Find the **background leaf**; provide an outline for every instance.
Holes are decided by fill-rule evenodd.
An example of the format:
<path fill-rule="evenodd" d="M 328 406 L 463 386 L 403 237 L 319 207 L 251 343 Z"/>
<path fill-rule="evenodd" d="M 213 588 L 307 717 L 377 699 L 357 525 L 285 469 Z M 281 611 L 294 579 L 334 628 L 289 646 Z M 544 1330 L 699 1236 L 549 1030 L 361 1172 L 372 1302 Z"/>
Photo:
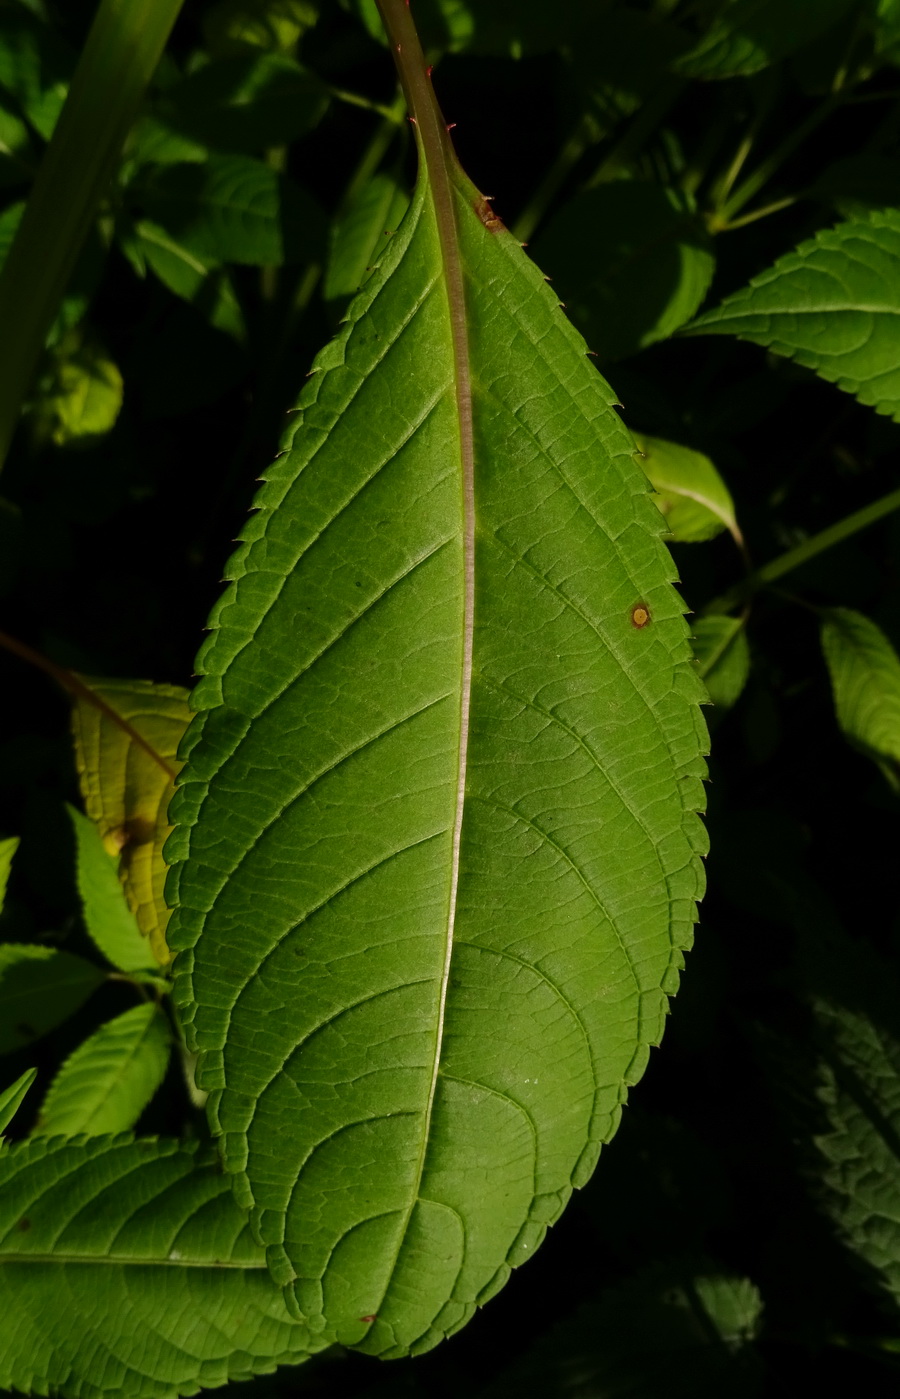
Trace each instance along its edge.
<path fill-rule="evenodd" d="M 693 49 L 677 61 L 676 70 L 693 77 L 720 79 L 755 73 L 801 48 L 837 22 L 855 0 L 816 0 L 812 4 L 805 0 L 719 0 L 711 7 L 708 3 L 700 9 L 704 25 L 702 37 Z"/>
<path fill-rule="evenodd" d="M 165 1016 L 154 1002 L 139 1005 L 101 1026 L 65 1060 L 46 1093 L 33 1134 L 46 1137 L 58 1135 L 71 1136 L 81 1133 L 94 1137 L 132 1129 L 164 1079 L 171 1052 L 171 1034 Z"/>
<path fill-rule="evenodd" d="M 699 671 L 714 706 L 727 710 L 736 702 L 744 688 L 750 672 L 750 655 L 743 618 L 713 615 L 697 618 L 693 623 L 693 647 Z"/>
<path fill-rule="evenodd" d="M 31 944 L 0 943 L 0 1053 L 6 1053 L 32 1043 L 71 1015 L 105 979 L 104 973 L 84 959 L 64 950 Z"/>
<path fill-rule="evenodd" d="M 163 230 L 146 219 L 134 226 L 134 241 L 140 255 L 164 284 L 177 295 L 198 308 L 212 326 L 240 340 L 245 339 L 246 331 L 243 315 L 228 273 L 213 260 L 203 259 L 178 243 Z"/>
<path fill-rule="evenodd" d="M 661 1030 L 701 888 L 703 731 L 697 686 L 660 520 L 604 385 L 541 275 L 445 155 L 446 213 L 440 230 L 428 174 L 338 338 L 318 358 L 285 452 L 268 474 L 197 667 L 205 674 L 191 701 L 200 712 L 185 743 L 191 765 L 172 810 L 178 825 L 168 846 L 180 1006 L 203 1063 L 199 1077 L 242 1202 L 252 1208 L 274 1275 L 312 1326 L 384 1357 L 425 1350 L 461 1326 L 535 1249 L 571 1194 L 588 1177 Z M 471 710 L 468 704 L 466 527 L 461 504 L 470 490 L 477 524 Z M 452 315 L 444 268 L 458 266 L 466 294 Z M 456 390 L 471 397 L 474 467 L 463 449 L 468 411 Z"/>
<path fill-rule="evenodd" d="M 818 1065 L 817 1096 L 828 1127 L 814 1138 L 819 1157 L 819 1181 L 825 1206 L 847 1246 L 872 1270 L 875 1278 L 900 1305 L 900 1064 L 900 1044 L 890 1030 L 863 1007 L 842 1005 L 839 1001 L 819 999 L 815 1008 L 816 1018 L 824 1034 Z"/>
<path fill-rule="evenodd" d="M 759 1331 L 762 1309 L 759 1291 L 748 1279 L 728 1275 L 699 1273 L 688 1260 L 680 1266 L 656 1267 L 604 1295 L 599 1301 L 582 1307 L 574 1317 L 537 1342 L 505 1376 L 485 1389 L 482 1399 L 626 1399 L 719 1399 L 723 1394 L 748 1399 L 763 1392 L 763 1372 L 752 1355 L 741 1352 Z"/>
<path fill-rule="evenodd" d="M 386 249 L 389 239 L 400 225 L 409 203 L 409 197 L 396 175 L 384 173 L 378 175 L 363 185 L 356 196 L 342 211 L 332 224 L 324 288 L 325 300 L 349 300 L 362 286 L 372 269 Z"/>
<path fill-rule="evenodd" d="M 4 1131 L 10 1124 L 22 1103 L 37 1074 L 37 1069 L 29 1069 L 19 1079 L 7 1089 L 0 1094 L 0 1134 Z"/>
<path fill-rule="evenodd" d="M 821 640 L 831 680 L 836 712 L 841 729 L 853 745 L 875 760 L 896 790 L 900 790 L 900 659 L 887 637 L 875 623 L 851 608 L 829 609 L 822 624 Z"/>
<path fill-rule="evenodd" d="M 635 440 L 641 454 L 641 466 L 654 488 L 656 503 L 665 517 L 672 536 L 677 542 L 697 542 L 713 538 L 727 529 L 740 546 L 743 541 L 736 519 L 733 501 L 726 485 L 709 457 L 679 444 L 637 434 Z"/>
<path fill-rule="evenodd" d="M 146 681 L 90 680 L 83 682 L 100 703 L 92 703 L 86 696 L 74 695 L 72 718 L 77 767 L 86 813 L 96 824 L 108 852 L 121 854 L 120 874 L 129 903 L 158 963 L 165 966 L 170 959 L 164 935 L 169 914 L 163 894 L 165 871 L 161 850 L 169 831 L 167 810 L 179 764 L 175 754 L 188 721 L 187 692 L 177 686 L 159 685 Z"/>
<path fill-rule="evenodd" d="M 157 167 L 141 184 L 138 193 L 143 209 L 152 221 L 162 226 L 177 242 L 204 260 L 271 266 L 310 258 L 324 241 L 324 221 L 318 204 L 300 187 L 262 162 L 243 155 L 212 156 L 203 166 L 190 162 Z"/>
<path fill-rule="evenodd" d="M 328 105 L 327 90 L 321 80 L 283 53 L 250 53 L 209 63 L 166 90 L 156 110 L 159 120 L 191 139 L 217 150 L 255 154 L 294 140 L 315 126 Z"/>
<path fill-rule="evenodd" d="M 731 333 L 797 360 L 875 409 L 900 421 L 900 376 L 896 348 L 896 320 L 900 310 L 900 210 L 873 211 L 868 219 L 843 223 L 821 233 L 782 258 L 715 309 L 703 314 L 689 327 L 690 334 Z"/>
<path fill-rule="evenodd" d="M 687 198 L 678 191 L 633 179 L 604 184 L 578 195 L 562 207 L 533 242 L 534 257 L 553 279 L 553 287 L 601 362 L 621 358 L 670 335 L 695 314 L 709 287 L 715 264 L 710 237 Z"/>
<path fill-rule="evenodd" d="M 4 1345 L 0 1354 L 0 1385 L 29 1392 L 61 1394 L 66 1399 L 96 1399 L 120 1392 L 138 1399 L 166 1399 L 301 1361 L 319 1346 L 304 1328 L 291 1321 L 213 1156 L 171 1141 L 98 1138 L 77 1143 L 37 1138 L 0 1152 L 0 1303 L 4 1320 Z"/>
<path fill-rule="evenodd" d="M 18 837 L 10 837 L 0 841 L 0 912 L 3 907 L 13 858 L 20 843 Z"/>
<path fill-rule="evenodd" d="M 143 971 L 153 966 L 156 962 L 148 939 L 142 935 L 133 912 L 129 907 L 118 872 L 119 858 L 108 853 L 96 824 L 73 807 L 67 806 L 75 837 L 76 878 L 87 931 L 101 952 L 113 966 L 124 972 Z"/>

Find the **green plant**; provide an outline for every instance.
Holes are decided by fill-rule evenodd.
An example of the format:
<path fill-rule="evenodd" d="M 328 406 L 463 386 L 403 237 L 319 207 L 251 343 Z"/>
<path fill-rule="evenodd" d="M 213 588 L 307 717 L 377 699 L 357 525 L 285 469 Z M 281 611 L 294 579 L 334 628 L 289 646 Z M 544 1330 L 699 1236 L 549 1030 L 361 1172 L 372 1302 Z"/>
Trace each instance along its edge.
<path fill-rule="evenodd" d="M 857 931 L 859 877 L 886 888 L 897 822 L 900 691 L 895 550 L 898 359 L 900 14 L 890 0 L 612 0 L 597 6 L 466 0 L 229 0 L 153 6 L 6 0 L 0 7 L 0 320 L 4 670 L 14 707 L 0 766 L 9 839 L 0 846 L 0 1052 L 7 1055 L 0 1155 L 0 1385 L 34 1393 L 178 1395 L 306 1362 L 261 1385 L 353 1394 L 760 1394 L 768 1383 L 842 1363 L 877 1392 L 897 1382 L 894 926 Z M 706 697 L 712 735 L 710 911 L 664 1051 L 600 1166 L 676 991 L 703 883 Z M 191 664 L 232 525 L 242 528 L 189 695 Z M 249 518 L 250 478 L 271 458 L 278 419 L 308 377 Z M 534 1251 L 569 1204 L 551 1245 L 453 1341 Z M 432 83 L 448 111 L 481 112 L 453 147 Z M 419 1358 L 388 1373 L 351 1354 Z M 536 1347 L 520 1357 L 520 1309 Z"/>

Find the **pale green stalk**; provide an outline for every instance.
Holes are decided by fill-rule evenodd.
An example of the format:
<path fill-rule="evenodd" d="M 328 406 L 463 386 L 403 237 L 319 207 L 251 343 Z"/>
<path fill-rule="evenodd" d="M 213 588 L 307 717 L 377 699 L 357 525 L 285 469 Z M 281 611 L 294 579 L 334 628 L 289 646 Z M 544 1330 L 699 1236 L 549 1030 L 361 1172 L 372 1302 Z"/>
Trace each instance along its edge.
<path fill-rule="evenodd" d="M 0 279 L 0 430 L 0 466 L 5 459 L 36 364 L 63 297 L 72 272 L 105 195 L 125 139 L 180 10 L 183 0 L 101 0 L 61 115 L 33 185 L 27 205 Z"/>

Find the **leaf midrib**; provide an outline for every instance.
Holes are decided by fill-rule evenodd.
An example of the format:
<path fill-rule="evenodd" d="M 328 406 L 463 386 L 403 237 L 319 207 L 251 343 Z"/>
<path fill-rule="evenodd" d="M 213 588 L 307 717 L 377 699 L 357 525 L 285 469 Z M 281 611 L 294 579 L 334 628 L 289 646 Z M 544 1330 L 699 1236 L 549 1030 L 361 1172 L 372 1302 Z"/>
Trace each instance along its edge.
<path fill-rule="evenodd" d="M 455 157 L 431 83 L 430 74 L 406 0 L 378 0 L 378 6 L 394 55 L 413 125 L 416 129 L 421 179 L 427 177 L 434 208 L 449 311 L 463 489 L 463 638 L 460 692 L 460 721 L 454 813 L 451 842 L 449 902 L 431 1074 L 415 1183 L 391 1271 L 384 1289 L 388 1293 L 420 1190 L 426 1160 L 441 1058 L 446 1005 L 454 940 L 470 726 L 474 623 L 475 566 L 474 442 L 470 356 L 462 263 L 451 176 Z"/>

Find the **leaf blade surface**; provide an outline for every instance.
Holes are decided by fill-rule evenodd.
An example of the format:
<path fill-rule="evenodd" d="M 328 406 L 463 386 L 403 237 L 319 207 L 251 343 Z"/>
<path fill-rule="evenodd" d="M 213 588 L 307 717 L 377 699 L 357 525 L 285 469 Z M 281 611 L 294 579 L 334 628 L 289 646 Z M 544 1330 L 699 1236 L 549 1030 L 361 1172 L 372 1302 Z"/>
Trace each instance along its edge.
<path fill-rule="evenodd" d="M 867 219 L 849 221 L 823 231 L 782 258 L 717 307 L 698 317 L 685 331 L 691 334 L 732 334 L 792 358 L 883 414 L 900 421 L 900 375 L 896 355 L 897 318 L 900 313 L 900 210 L 874 210 Z"/>
<path fill-rule="evenodd" d="M 660 1030 L 700 891 L 702 729 L 683 619 L 657 514 L 604 384 L 538 273 L 456 166 L 430 93 L 414 100 L 424 165 L 409 212 L 300 399 L 301 421 L 260 496 L 219 607 L 193 702 L 201 711 L 184 745 L 189 767 L 173 808 L 172 945 L 180 950 L 178 994 L 241 1202 L 251 1208 L 274 1275 L 310 1326 L 385 1357 L 424 1350 L 464 1323 L 531 1251 L 593 1165 Z M 646 869 L 649 898 L 635 897 L 634 869 Z"/>
<path fill-rule="evenodd" d="M 88 1140 L 36 1139 L 0 1151 L 0 1297 L 4 1318 L 3 1346 L 0 1350 L 0 1386 L 87 1399 L 123 1392 L 141 1399 L 163 1399 L 273 1370 L 278 1364 L 299 1362 L 318 1346 L 303 1327 L 290 1320 L 223 1177 L 210 1155 L 172 1141 L 107 1137 Z"/>

